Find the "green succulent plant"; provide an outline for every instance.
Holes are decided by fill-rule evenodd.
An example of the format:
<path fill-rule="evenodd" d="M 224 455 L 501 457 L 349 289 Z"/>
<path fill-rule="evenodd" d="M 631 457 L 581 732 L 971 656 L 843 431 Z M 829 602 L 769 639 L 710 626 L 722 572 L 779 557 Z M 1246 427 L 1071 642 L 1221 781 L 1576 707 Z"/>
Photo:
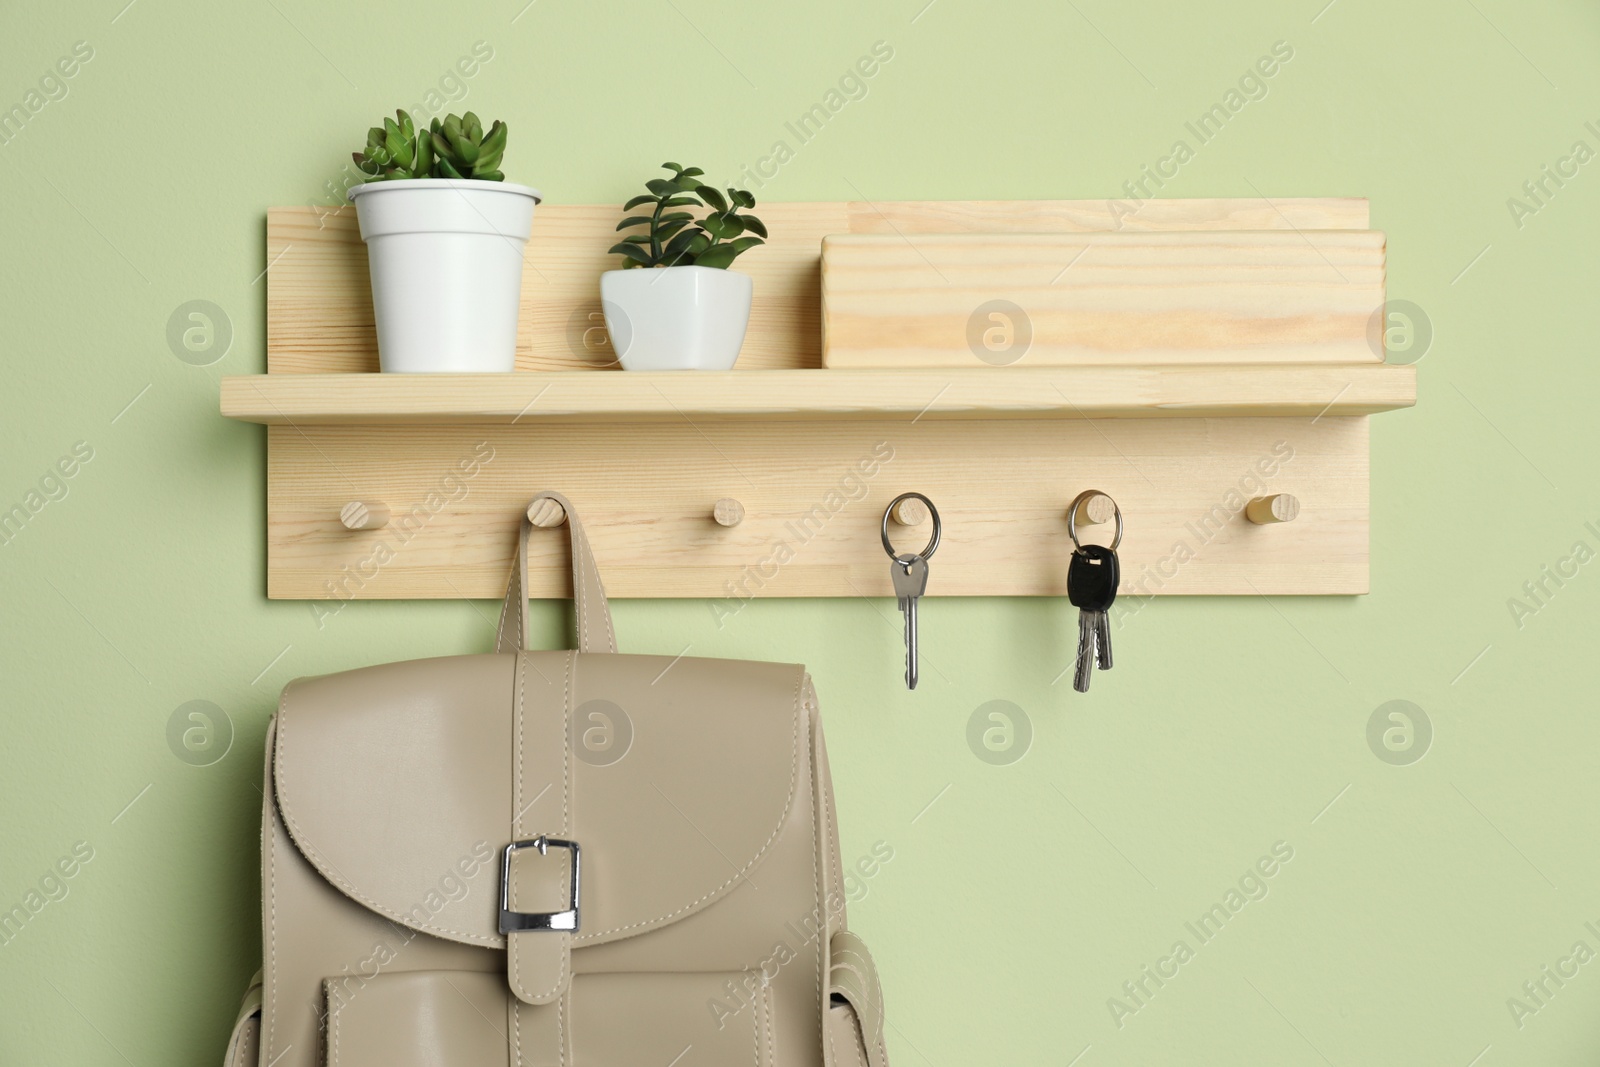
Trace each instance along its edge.
<path fill-rule="evenodd" d="M 428 131 L 419 136 L 411 117 L 405 110 L 397 110 L 395 119 L 385 118 L 382 126 L 370 128 L 365 151 L 352 153 L 356 165 L 366 176 L 367 182 L 425 178 L 442 178 L 502 181 L 504 177 L 500 167 L 507 139 L 507 126 L 497 119 L 486 134 L 479 118 L 470 110 L 464 116 L 448 115 L 445 119 L 433 118 Z"/>
<path fill-rule="evenodd" d="M 769 233 L 760 218 L 739 211 L 754 207 L 756 200 L 748 191 L 729 188 L 726 195 L 701 180 L 704 170 L 669 162 L 662 165 L 674 175 L 670 178 L 654 178 L 645 183 L 649 192 L 630 199 L 622 209 L 627 212 L 644 205 L 654 205 L 651 214 L 626 216 L 615 228 L 619 231 L 643 224 L 648 230 L 628 236 L 608 251 L 626 257 L 625 267 L 661 267 L 687 265 L 727 269 L 741 253 L 762 244 Z M 710 208 L 709 214 L 697 221 L 692 212 L 673 208 Z"/>
<path fill-rule="evenodd" d="M 506 144 L 508 129 L 502 121 L 496 120 L 486 134 L 478 117 L 469 110 L 462 118 L 450 114 L 442 121 L 434 117 L 430 126 L 430 138 L 435 156 L 435 169 L 437 177 L 499 181 L 505 180 L 499 168 Z"/>

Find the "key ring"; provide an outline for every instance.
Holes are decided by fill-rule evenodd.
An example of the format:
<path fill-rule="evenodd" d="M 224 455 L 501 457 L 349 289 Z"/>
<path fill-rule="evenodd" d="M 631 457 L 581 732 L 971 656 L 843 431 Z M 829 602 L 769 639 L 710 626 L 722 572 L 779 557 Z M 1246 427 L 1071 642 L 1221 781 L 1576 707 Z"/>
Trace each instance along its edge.
<path fill-rule="evenodd" d="M 1094 496 L 1105 496 L 1112 501 L 1115 515 L 1116 529 L 1113 541 L 1109 548 L 1114 552 L 1122 540 L 1124 528 L 1123 516 L 1115 500 L 1101 491 L 1092 489 L 1083 491 L 1070 503 L 1068 511 L 1068 532 L 1077 552 L 1081 554 L 1083 550 L 1083 544 L 1079 541 L 1076 529 L 1076 519 L 1079 505 Z"/>
<path fill-rule="evenodd" d="M 893 499 L 885 509 L 881 526 L 881 538 L 884 549 L 891 559 L 898 560 L 901 558 L 895 551 L 889 537 L 889 524 L 894 508 L 906 499 L 917 499 L 927 506 L 931 516 L 933 527 L 931 539 L 926 547 L 919 555 L 924 560 L 930 559 L 935 552 L 941 540 L 942 528 L 940 517 L 936 507 L 928 497 L 918 492 L 905 492 Z"/>

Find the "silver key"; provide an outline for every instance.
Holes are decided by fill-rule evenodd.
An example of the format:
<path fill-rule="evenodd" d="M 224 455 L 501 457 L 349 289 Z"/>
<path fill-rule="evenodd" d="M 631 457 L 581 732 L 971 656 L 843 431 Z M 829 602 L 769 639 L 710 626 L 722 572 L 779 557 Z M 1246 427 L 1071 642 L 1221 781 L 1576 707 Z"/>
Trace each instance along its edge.
<path fill-rule="evenodd" d="M 908 689 L 915 690 L 918 680 L 917 602 L 926 590 L 928 575 L 928 562 L 940 544 L 942 528 L 939 512 L 930 499 L 920 493 L 908 492 L 895 497 L 885 508 L 880 526 L 880 537 L 883 549 L 891 561 L 891 580 L 905 621 L 906 681 Z M 918 553 L 897 553 L 889 537 L 889 526 L 898 506 L 909 499 L 921 501 L 932 520 L 932 533 L 926 546 Z"/>
<path fill-rule="evenodd" d="M 896 555 L 891 559 L 891 576 L 900 609 L 905 619 L 906 681 L 908 689 L 915 690 L 918 680 L 917 601 L 925 593 L 928 576 L 928 562 L 922 555 Z"/>
<path fill-rule="evenodd" d="M 1074 680 L 1074 689 L 1079 692 L 1088 692 L 1093 669 L 1108 670 L 1112 668 L 1112 653 L 1108 613 L 1080 608 L 1079 621 L 1079 632 Z"/>
<path fill-rule="evenodd" d="M 1112 651 L 1108 612 L 1095 612 L 1097 665 L 1099 670 L 1108 670 L 1112 668 Z"/>
<path fill-rule="evenodd" d="M 1103 613 L 1080 609 L 1079 616 L 1079 632 L 1074 679 L 1074 689 L 1080 693 L 1089 691 L 1090 680 L 1100 655 L 1097 650 L 1099 645 L 1100 623 L 1099 619 L 1104 617 Z M 1109 658 L 1109 645 L 1104 655 Z"/>

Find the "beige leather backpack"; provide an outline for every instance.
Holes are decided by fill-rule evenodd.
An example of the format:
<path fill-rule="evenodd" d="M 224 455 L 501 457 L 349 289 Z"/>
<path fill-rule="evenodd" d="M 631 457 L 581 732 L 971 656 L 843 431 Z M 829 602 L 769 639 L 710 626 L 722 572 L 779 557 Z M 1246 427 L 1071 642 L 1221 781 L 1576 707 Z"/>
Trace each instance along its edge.
<path fill-rule="evenodd" d="M 284 690 L 268 742 L 263 827 L 263 971 L 245 1003 L 227 1053 L 227 1067 L 546 1067 L 835 1067 L 886 1067 L 880 990 L 871 957 L 847 930 L 831 785 L 815 695 L 802 666 L 617 654 L 603 587 L 577 515 L 563 496 L 543 493 L 567 509 L 580 650 L 526 652 L 527 521 L 500 621 L 496 653 L 397 663 L 293 682 Z"/>

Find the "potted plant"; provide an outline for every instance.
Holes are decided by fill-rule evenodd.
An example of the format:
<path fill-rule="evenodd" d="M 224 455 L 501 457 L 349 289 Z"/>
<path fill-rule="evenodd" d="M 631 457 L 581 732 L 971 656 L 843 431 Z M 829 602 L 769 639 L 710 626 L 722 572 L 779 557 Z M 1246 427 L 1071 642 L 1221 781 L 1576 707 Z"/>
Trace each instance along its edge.
<path fill-rule="evenodd" d="M 348 193 L 356 207 L 361 235 L 367 245 L 381 369 L 386 372 L 511 372 L 514 368 L 524 249 L 539 193 L 531 188 L 505 182 L 500 168 L 508 130 L 499 120 L 486 132 L 475 113 L 437 118 L 419 135 L 408 112 L 403 110 L 370 131 L 365 151 L 352 154 L 367 179 Z"/>
<path fill-rule="evenodd" d="M 673 177 L 648 180 L 647 191 L 624 204 L 624 212 L 647 206 L 651 213 L 630 215 L 617 224 L 618 231 L 644 225 L 644 232 L 631 234 L 609 250 L 626 258 L 624 269 L 603 272 L 601 279 L 602 302 L 610 339 L 625 370 L 730 369 L 737 359 L 748 323 L 752 291 L 751 277 L 727 269 L 741 253 L 763 243 L 768 231 L 758 217 L 740 212 L 756 205 L 750 192 L 729 188 L 726 195 L 702 181 L 703 169 L 663 163 Z M 697 221 L 692 211 L 673 209 L 705 207 L 710 211 Z"/>

